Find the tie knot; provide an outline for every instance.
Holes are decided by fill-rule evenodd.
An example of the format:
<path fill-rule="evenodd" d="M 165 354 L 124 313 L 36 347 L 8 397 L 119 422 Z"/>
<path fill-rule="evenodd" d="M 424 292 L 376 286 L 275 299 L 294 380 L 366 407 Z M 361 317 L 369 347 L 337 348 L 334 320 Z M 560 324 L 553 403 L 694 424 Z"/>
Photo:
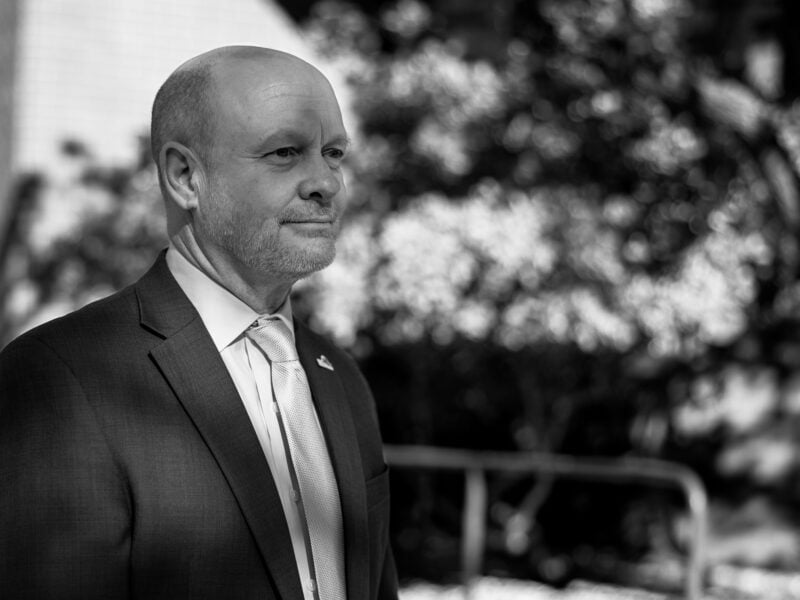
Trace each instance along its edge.
<path fill-rule="evenodd" d="M 291 331 L 287 325 L 280 319 L 276 317 L 267 317 L 258 319 L 247 331 L 247 335 L 262 348 L 272 362 L 278 362 L 297 361 L 298 357 Z"/>

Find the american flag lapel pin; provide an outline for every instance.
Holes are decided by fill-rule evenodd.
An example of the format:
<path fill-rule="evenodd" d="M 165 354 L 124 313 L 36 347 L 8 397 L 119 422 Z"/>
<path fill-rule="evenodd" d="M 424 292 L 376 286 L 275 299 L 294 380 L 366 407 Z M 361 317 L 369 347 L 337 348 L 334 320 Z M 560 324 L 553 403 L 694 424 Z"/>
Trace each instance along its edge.
<path fill-rule="evenodd" d="M 321 367 L 334 372 L 334 368 L 329 359 L 325 355 L 320 355 L 316 360 L 317 364 Z"/>

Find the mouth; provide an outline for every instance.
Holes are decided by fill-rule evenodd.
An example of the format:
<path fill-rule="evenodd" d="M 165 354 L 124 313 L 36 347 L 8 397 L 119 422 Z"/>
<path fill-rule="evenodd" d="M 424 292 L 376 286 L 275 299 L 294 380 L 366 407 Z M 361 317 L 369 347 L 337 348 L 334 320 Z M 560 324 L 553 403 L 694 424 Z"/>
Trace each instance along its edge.
<path fill-rule="evenodd" d="M 280 221 L 280 225 L 331 225 L 335 224 L 337 220 L 335 215 L 312 215 L 306 216 L 298 215 L 285 218 Z"/>
<path fill-rule="evenodd" d="M 330 218 L 322 218 L 320 219 L 313 218 L 309 219 L 296 219 L 283 221 L 282 224 L 299 225 L 304 225 L 306 224 L 313 225 L 317 224 L 322 225 L 329 225 L 333 224 L 334 220 Z"/>
<path fill-rule="evenodd" d="M 306 237 L 315 237 L 334 238 L 338 231 L 338 222 L 334 216 L 318 217 L 292 217 L 281 221 L 281 226 L 285 227 L 295 235 Z"/>

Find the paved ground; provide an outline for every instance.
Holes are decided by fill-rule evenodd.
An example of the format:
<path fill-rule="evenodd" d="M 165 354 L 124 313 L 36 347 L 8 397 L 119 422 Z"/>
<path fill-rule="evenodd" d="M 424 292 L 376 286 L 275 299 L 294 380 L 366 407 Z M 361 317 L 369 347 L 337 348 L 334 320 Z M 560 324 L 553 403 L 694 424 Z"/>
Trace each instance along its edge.
<path fill-rule="evenodd" d="M 575 581 L 564 589 L 556 589 L 536 582 L 486 577 L 478 580 L 469 591 L 459 586 L 438 586 L 423 582 L 407 585 L 401 591 L 400 600 L 681 600 L 684 596 L 667 594 L 580 581 Z M 774 572 L 751 568 L 741 568 L 722 565 L 709 570 L 704 600 L 800 600 L 800 573 Z"/>
<path fill-rule="evenodd" d="M 424 583 L 410 585 L 401 591 L 400 600 L 485 600 L 674 600 L 670 596 L 638 590 L 632 590 L 583 582 L 575 582 L 562 591 L 534 582 L 492 578 L 483 578 L 477 582 L 467 595 L 463 587 L 445 587 Z"/>

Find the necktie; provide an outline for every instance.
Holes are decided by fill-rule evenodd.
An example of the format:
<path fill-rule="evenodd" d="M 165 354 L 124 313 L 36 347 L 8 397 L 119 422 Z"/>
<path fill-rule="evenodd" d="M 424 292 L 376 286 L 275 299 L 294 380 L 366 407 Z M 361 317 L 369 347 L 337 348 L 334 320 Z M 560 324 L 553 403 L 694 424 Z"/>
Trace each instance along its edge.
<path fill-rule="evenodd" d="M 276 410 L 289 460 L 290 471 L 299 489 L 299 505 L 301 517 L 305 522 L 306 528 L 305 534 L 315 598 L 322 600 L 342 600 L 346 598 L 345 587 L 342 515 L 337 484 L 324 438 L 318 428 L 313 426 L 315 419 L 313 403 L 305 372 L 299 361 L 291 332 L 286 324 L 278 318 L 260 318 L 246 333 L 266 353 L 271 365 L 273 399 L 277 406 Z"/>

